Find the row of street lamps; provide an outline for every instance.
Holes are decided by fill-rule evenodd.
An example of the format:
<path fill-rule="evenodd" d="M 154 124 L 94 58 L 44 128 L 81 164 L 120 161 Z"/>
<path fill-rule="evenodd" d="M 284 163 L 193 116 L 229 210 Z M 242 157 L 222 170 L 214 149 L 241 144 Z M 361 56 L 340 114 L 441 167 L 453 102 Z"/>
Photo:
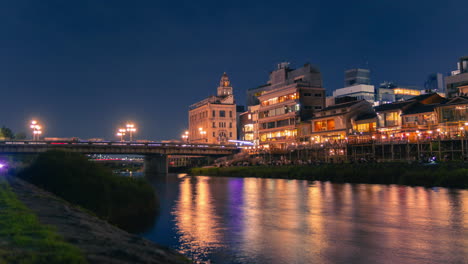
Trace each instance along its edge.
<path fill-rule="evenodd" d="M 119 128 L 117 134 L 115 135 L 120 136 L 121 141 L 124 141 L 124 137 L 128 132 L 130 141 L 133 141 L 133 134 L 137 131 L 136 126 L 132 123 L 127 123 L 125 127 L 126 128 Z M 39 140 L 42 133 L 43 126 L 39 124 L 40 123 L 36 120 L 32 120 L 30 124 L 30 129 L 31 127 L 32 131 L 33 140 Z M 188 130 L 187 133 L 188 134 Z M 187 136 L 188 139 L 188 135 Z"/>
<path fill-rule="evenodd" d="M 124 141 L 124 136 L 128 134 L 127 133 L 129 134 L 129 140 L 132 141 L 133 141 L 133 133 L 137 132 L 136 131 L 136 127 L 135 125 L 131 123 L 127 123 L 125 127 L 123 128 L 119 128 L 117 131 L 116 136 L 119 136 L 121 141 Z"/>
<path fill-rule="evenodd" d="M 207 142 L 208 142 L 208 138 L 206 137 L 207 131 L 203 130 L 203 128 L 201 127 L 199 127 L 198 130 L 201 137 L 201 139 L 203 139 Z M 185 131 L 184 134 L 181 135 L 182 140 L 187 142 L 188 144 L 189 142 L 189 131 Z"/>
<path fill-rule="evenodd" d="M 42 127 L 36 120 L 32 120 L 30 126 L 31 130 L 32 128 L 33 140 L 39 140 L 39 138 L 42 133 Z"/>

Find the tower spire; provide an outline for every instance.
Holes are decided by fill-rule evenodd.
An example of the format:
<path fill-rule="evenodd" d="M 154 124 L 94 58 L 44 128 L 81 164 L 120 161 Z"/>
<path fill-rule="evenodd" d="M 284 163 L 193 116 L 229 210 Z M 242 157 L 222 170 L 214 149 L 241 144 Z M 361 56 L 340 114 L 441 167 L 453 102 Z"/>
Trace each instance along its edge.
<path fill-rule="evenodd" d="M 229 78 L 226 72 L 224 72 L 220 80 L 219 86 L 217 90 L 217 95 L 221 97 L 232 95 L 233 93 Z"/>

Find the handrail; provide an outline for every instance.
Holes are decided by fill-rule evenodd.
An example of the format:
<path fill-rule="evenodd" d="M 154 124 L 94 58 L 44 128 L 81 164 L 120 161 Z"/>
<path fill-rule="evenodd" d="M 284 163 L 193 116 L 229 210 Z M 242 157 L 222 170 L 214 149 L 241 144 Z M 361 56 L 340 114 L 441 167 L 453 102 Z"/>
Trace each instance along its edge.
<path fill-rule="evenodd" d="M 174 143 L 152 142 L 132 142 L 110 141 L 29 141 L 31 140 L 19 141 L 12 140 L 8 141 L 0 141 L 0 145 L 52 145 L 61 146 L 59 145 L 72 146 L 88 145 L 97 146 L 108 146 L 121 147 L 125 146 L 136 147 L 172 147 L 195 148 L 217 148 L 228 149 L 235 149 L 239 148 L 235 145 L 225 144 L 227 145 L 207 144 L 201 144 L 179 143 Z"/>

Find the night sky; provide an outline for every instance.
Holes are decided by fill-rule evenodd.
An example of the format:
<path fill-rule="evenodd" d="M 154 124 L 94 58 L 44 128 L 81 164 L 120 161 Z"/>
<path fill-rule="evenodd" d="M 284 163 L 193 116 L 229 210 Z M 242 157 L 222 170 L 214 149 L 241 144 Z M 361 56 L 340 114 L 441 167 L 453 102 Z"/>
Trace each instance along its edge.
<path fill-rule="evenodd" d="M 178 138 L 188 125 L 187 112 L 189 105 L 214 93 L 223 72 L 228 72 L 238 104 L 245 104 L 245 90 L 266 83 L 270 71 L 281 61 L 289 61 L 295 68 L 309 62 L 321 68 L 327 93 L 343 86 L 344 69 L 367 66 L 371 69 L 373 85 L 389 79 L 401 84 L 422 86 L 428 74 L 434 72 L 447 73 L 455 68 L 459 57 L 468 55 L 468 0 L 446 1 L 433 0 L 419 1 L 376 0 L 368 1 L 233 1 L 83 1 L 29 1 L 16 0 L 0 2 L 0 78 L 1 102 L 0 123 L 17 131 L 29 132 L 28 123 L 34 117 L 44 123 L 46 137 L 114 138 L 116 127 L 132 119 L 139 128 L 138 138 L 156 140 Z"/>

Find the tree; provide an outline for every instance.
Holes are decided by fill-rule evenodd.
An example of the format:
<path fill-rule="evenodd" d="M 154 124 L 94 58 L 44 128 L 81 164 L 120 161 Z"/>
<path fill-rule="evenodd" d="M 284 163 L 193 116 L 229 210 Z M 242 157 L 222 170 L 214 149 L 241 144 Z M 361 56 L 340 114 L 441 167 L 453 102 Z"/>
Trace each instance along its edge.
<path fill-rule="evenodd" d="M 14 139 L 19 140 L 25 140 L 27 136 L 26 135 L 24 132 L 19 132 L 14 135 Z"/>
<path fill-rule="evenodd" d="M 0 129 L 0 138 L 11 139 L 15 138 L 14 137 L 14 135 L 11 129 L 4 126 L 1 128 Z"/>

